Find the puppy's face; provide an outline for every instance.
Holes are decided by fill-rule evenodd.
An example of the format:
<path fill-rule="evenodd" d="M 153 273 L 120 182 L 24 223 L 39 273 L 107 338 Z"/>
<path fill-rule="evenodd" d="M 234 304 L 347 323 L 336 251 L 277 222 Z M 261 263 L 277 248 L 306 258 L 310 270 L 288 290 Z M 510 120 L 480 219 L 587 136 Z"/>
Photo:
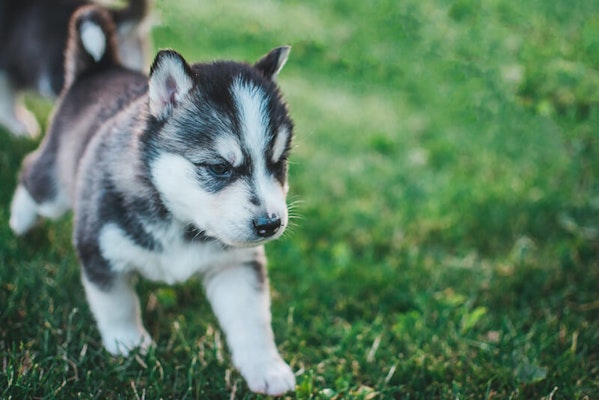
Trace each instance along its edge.
<path fill-rule="evenodd" d="M 285 104 L 272 80 L 286 61 L 288 47 L 274 50 L 253 66 L 229 62 L 196 65 L 189 67 L 175 52 L 161 52 L 154 64 L 150 79 L 150 113 L 155 119 L 153 132 L 148 133 L 149 163 L 152 178 L 165 204 L 177 219 L 195 226 L 206 234 L 232 246 L 252 246 L 280 236 L 288 223 L 288 215 L 286 203 L 287 185 L 287 156 L 290 148 L 293 126 Z"/>

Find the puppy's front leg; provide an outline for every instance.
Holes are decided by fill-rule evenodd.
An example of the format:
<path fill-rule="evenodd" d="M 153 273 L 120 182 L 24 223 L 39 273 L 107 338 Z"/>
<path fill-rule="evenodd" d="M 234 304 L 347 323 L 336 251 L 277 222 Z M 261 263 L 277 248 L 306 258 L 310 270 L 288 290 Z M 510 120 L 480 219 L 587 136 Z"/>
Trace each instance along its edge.
<path fill-rule="evenodd" d="M 152 339 L 143 326 L 141 319 L 139 300 L 132 287 L 128 276 L 116 275 L 109 287 L 99 287 L 88 279 L 84 273 L 82 279 L 90 308 L 94 315 L 102 338 L 103 344 L 107 351 L 114 355 L 127 355 L 133 348 L 140 347 L 144 352 L 151 345 Z"/>
<path fill-rule="evenodd" d="M 280 395 L 295 388 L 295 377 L 289 366 L 285 363 L 277 351 L 271 326 L 270 299 L 264 261 L 260 260 L 212 271 L 205 279 L 206 293 L 227 339 L 234 363 L 252 391 L 272 395 Z"/>

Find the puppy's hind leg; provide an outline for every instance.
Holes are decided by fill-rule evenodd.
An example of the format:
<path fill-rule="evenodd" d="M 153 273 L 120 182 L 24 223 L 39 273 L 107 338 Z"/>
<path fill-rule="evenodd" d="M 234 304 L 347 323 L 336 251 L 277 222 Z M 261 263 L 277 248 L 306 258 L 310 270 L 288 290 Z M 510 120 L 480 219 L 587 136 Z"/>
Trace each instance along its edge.
<path fill-rule="evenodd" d="M 22 235 L 31 229 L 37 221 L 39 216 L 56 219 L 70 209 L 70 202 L 64 190 L 58 185 L 54 167 L 55 159 L 55 153 L 41 149 L 28 155 L 23 163 L 23 167 L 20 175 L 19 182 L 11 203 L 11 213 L 9 224 L 15 234 Z"/>
<path fill-rule="evenodd" d="M 36 202 L 27 189 L 24 184 L 19 184 L 15 192 L 11 203 L 9 225 L 15 234 L 20 236 L 28 232 L 36 223 L 40 216 L 55 219 L 63 215 L 70 207 L 66 199 L 61 196 L 55 199 L 46 201 L 40 204 Z"/>
<path fill-rule="evenodd" d="M 38 217 L 38 206 L 24 186 L 20 184 L 16 190 L 11 203 L 11 210 L 9 224 L 10 227 L 16 235 L 22 235 L 31 229 L 37 221 Z"/>

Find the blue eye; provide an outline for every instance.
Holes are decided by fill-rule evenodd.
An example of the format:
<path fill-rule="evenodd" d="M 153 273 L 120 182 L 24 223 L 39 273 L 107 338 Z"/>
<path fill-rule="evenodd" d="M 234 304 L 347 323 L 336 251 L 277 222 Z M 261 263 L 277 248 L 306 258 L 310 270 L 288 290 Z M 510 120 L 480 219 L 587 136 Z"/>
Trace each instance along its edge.
<path fill-rule="evenodd" d="M 216 164 L 210 164 L 206 166 L 207 170 L 215 177 L 220 178 L 227 178 L 231 176 L 232 174 L 232 169 L 230 165 L 225 163 L 220 163 Z"/>

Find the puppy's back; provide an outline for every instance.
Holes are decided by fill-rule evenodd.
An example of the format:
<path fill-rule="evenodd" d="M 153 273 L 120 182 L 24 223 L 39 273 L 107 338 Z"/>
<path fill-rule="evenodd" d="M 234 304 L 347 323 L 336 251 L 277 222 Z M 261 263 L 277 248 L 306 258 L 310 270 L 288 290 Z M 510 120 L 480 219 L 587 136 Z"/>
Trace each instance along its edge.
<path fill-rule="evenodd" d="M 103 9 L 96 6 L 86 6 L 79 9 L 72 17 L 69 26 L 69 36 L 65 59 L 65 84 L 51 121 L 43 148 L 48 148 L 57 160 L 57 173 L 61 178 L 61 184 L 72 199 L 80 161 L 94 136 L 100 133 L 100 128 L 104 125 L 127 105 L 147 92 L 147 77 L 141 73 L 127 69 L 121 63 L 118 56 L 115 26 L 109 13 Z"/>

